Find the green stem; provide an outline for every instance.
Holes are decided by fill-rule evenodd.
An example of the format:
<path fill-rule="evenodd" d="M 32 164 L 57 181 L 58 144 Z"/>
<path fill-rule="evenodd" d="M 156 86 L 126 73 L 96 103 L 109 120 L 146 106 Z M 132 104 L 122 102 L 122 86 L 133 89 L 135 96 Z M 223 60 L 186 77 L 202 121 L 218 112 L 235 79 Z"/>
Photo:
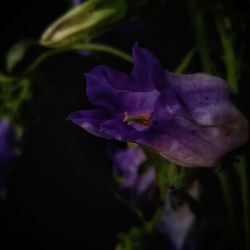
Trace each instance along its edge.
<path fill-rule="evenodd" d="M 250 218 L 249 209 L 250 211 L 249 197 L 248 170 L 246 162 L 246 160 L 243 156 L 242 158 L 241 156 L 239 164 L 238 163 L 235 169 L 238 171 L 241 181 L 241 191 L 242 195 L 243 211 L 243 222 L 245 234 L 245 249 L 248 250 L 250 249 Z"/>
<path fill-rule="evenodd" d="M 161 217 L 163 212 L 163 208 L 158 208 L 154 215 L 150 221 L 146 223 L 145 228 L 146 228 L 148 232 L 153 232 L 155 230 L 156 226 L 158 223 Z"/>
<path fill-rule="evenodd" d="M 179 74 L 184 72 L 187 68 L 189 65 L 195 54 L 196 49 L 195 47 L 191 49 L 183 59 L 182 61 L 175 71 L 175 73 Z"/>
<path fill-rule="evenodd" d="M 217 28 L 220 38 L 223 50 L 223 59 L 226 69 L 227 79 L 231 86 L 237 94 L 238 90 L 237 82 L 238 80 L 236 74 L 236 62 L 234 50 L 232 42 L 232 38 L 228 35 L 225 29 L 225 20 L 218 19 L 217 21 L 216 19 Z"/>
<path fill-rule="evenodd" d="M 5 75 L 0 72 L 0 84 L 2 85 L 3 84 L 7 84 L 12 83 L 15 79 L 16 81 L 16 78 L 9 76 Z"/>
<path fill-rule="evenodd" d="M 141 210 L 139 209 L 134 205 L 125 199 L 112 187 L 111 187 L 117 200 L 118 200 L 127 206 L 130 210 L 134 212 L 135 216 L 136 214 L 138 218 L 143 225 L 145 224 L 145 219 L 143 214 Z"/>
<path fill-rule="evenodd" d="M 189 0 L 188 2 L 191 15 L 196 38 L 197 46 L 200 56 L 202 65 L 205 72 L 210 73 L 212 72 L 212 68 L 210 56 L 209 52 L 208 35 L 207 37 L 206 26 L 203 17 L 198 4 L 196 0 Z"/>
<path fill-rule="evenodd" d="M 235 207 L 233 196 L 234 191 L 233 193 L 232 181 L 229 173 L 227 168 L 227 170 L 222 170 L 221 172 L 217 172 L 217 174 L 224 196 L 224 200 L 227 212 L 227 216 L 229 221 L 230 231 L 233 243 L 233 249 L 236 250 L 238 249 L 239 245 L 238 230 L 234 230 L 237 229 L 237 220 L 236 216 Z"/>
<path fill-rule="evenodd" d="M 130 63 L 132 63 L 132 59 L 130 55 L 125 52 L 107 45 L 97 44 L 91 43 L 87 43 L 85 44 L 75 44 L 68 47 L 61 48 L 57 49 L 51 49 L 47 52 L 43 54 L 39 57 L 26 69 L 25 74 L 29 74 L 39 67 L 42 63 L 52 56 L 65 52 L 71 51 L 74 50 L 83 50 L 96 51 L 108 53 L 121 58 L 122 59 Z"/>
<path fill-rule="evenodd" d="M 232 36 L 230 36 L 226 29 L 228 20 L 224 18 L 224 19 L 218 17 L 216 20 L 217 30 L 220 37 L 221 42 L 223 49 L 223 60 L 226 68 L 227 80 L 236 93 L 238 91 L 238 87 L 237 83 L 238 79 L 236 72 L 237 72 L 237 65 L 235 57 L 233 42 Z M 240 179 L 242 200 L 243 212 L 243 222 L 245 234 L 245 244 L 246 250 L 250 249 L 250 226 L 249 222 L 250 218 L 249 213 L 249 200 L 248 179 L 248 175 L 246 163 L 244 158 L 241 158 L 239 164 L 237 164 L 236 169 L 239 175 Z M 234 204 L 231 204 L 232 208 L 233 208 Z"/>

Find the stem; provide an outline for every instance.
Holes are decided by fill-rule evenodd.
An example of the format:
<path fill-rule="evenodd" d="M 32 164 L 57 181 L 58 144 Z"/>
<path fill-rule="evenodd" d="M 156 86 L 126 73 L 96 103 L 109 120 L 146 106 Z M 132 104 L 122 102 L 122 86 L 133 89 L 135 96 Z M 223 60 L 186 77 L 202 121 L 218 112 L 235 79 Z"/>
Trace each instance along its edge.
<path fill-rule="evenodd" d="M 182 61 L 175 71 L 175 73 L 179 74 L 184 72 L 186 70 L 194 56 L 196 49 L 195 47 L 191 49 L 183 59 Z"/>
<path fill-rule="evenodd" d="M 233 197 L 233 193 L 232 181 L 228 172 L 228 168 L 226 172 L 225 170 L 217 173 L 218 178 L 220 182 L 221 186 L 224 196 L 224 200 L 227 212 L 228 220 L 229 218 L 230 231 L 233 243 L 233 249 L 236 250 L 238 249 L 239 245 L 239 239 L 237 234 L 234 233 L 238 231 L 233 229 L 237 229 L 236 228 L 237 224 L 237 221 Z"/>
<path fill-rule="evenodd" d="M 47 52 L 43 54 L 39 57 L 26 69 L 25 74 L 29 74 L 35 70 L 36 69 L 45 61 L 52 56 L 65 52 L 71 51 L 74 50 L 83 50 L 96 51 L 108 53 L 118 57 L 130 63 L 132 63 L 132 59 L 130 55 L 125 52 L 107 45 L 98 44 L 90 43 L 82 44 L 78 43 L 80 44 L 75 44 L 68 47 L 61 48 L 57 49 L 51 49 Z"/>
<path fill-rule="evenodd" d="M 235 61 L 236 62 L 233 46 L 232 42 L 232 38 L 228 35 L 227 34 L 225 28 L 225 20 L 216 20 L 217 28 L 220 38 L 223 49 L 223 59 L 226 69 L 227 79 L 233 89 L 237 94 L 238 90 L 237 81 L 238 80 L 236 74 L 235 75 L 236 69 Z"/>
<path fill-rule="evenodd" d="M 248 250 L 250 249 L 250 217 L 249 213 L 250 211 L 249 198 L 248 179 L 248 174 L 246 160 L 244 157 L 241 157 L 239 162 L 236 167 L 237 172 L 238 171 L 241 181 L 241 191 L 242 195 L 243 211 L 243 220 L 245 235 L 245 249 Z"/>
<path fill-rule="evenodd" d="M 163 208 L 158 208 L 157 210 L 150 221 L 146 223 L 146 225 L 145 226 L 148 232 L 153 232 L 155 230 L 156 226 L 161 218 L 163 212 Z"/>
<path fill-rule="evenodd" d="M 197 44 L 197 48 L 199 52 L 203 68 L 204 71 L 211 74 L 212 70 L 211 61 L 209 53 L 209 48 L 207 35 L 205 22 L 204 21 L 200 9 L 196 0 L 189 0 L 188 3 L 189 3 L 189 7 L 193 23 L 195 34 Z"/>
<path fill-rule="evenodd" d="M 236 93 L 238 90 L 238 83 L 237 85 L 238 78 L 236 73 L 237 69 L 233 43 L 232 37 L 227 33 L 226 28 L 227 22 L 226 24 L 227 19 L 221 19 L 217 18 L 216 20 L 217 28 L 220 38 L 223 49 L 224 57 L 223 55 L 223 60 L 226 68 L 227 80 Z M 249 199 L 248 194 L 249 196 L 248 183 L 248 175 L 246 163 L 245 158 L 241 157 L 239 162 L 236 166 L 236 170 L 239 175 L 241 187 L 241 192 L 243 212 L 243 221 L 245 236 L 245 246 L 246 250 L 250 250 L 250 226 L 249 222 L 250 218 L 249 213 Z M 231 204 L 232 208 L 234 204 Z M 234 221 L 235 223 L 238 221 Z"/>
<path fill-rule="evenodd" d="M 116 191 L 113 187 L 111 187 L 113 191 L 115 196 L 117 199 L 118 200 L 125 204 L 129 209 L 135 213 L 142 224 L 145 224 L 145 219 L 143 214 L 140 209 L 139 209 L 135 206 L 125 199 L 117 192 Z"/>

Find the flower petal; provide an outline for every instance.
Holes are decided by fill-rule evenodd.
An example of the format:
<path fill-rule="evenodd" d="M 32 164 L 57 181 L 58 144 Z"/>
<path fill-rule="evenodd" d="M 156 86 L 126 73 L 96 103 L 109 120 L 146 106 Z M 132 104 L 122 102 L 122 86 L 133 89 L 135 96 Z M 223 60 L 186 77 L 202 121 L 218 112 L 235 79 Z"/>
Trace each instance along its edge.
<path fill-rule="evenodd" d="M 15 149 L 15 145 L 17 141 L 17 137 L 16 132 L 14 128 L 8 121 L 7 119 L 3 119 L 1 120 L 0 121 L 0 165 L 3 164 L 7 163 L 9 161 L 13 158 L 14 158 L 16 154 Z"/>
<path fill-rule="evenodd" d="M 135 129 L 135 128 L 124 123 L 122 119 L 118 117 L 118 118 L 111 119 L 106 121 L 101 124 L 100 129 L 100 133 L 101 133 L 107 137 L 121 141 L 125 141 L 123 142 L 129 141 L 133 141 L 144 136 L 145 131 L 139 131 Z"/>
<path fill-rule="evenodd" d="M 142 147 L 137 146 L 136 148 L 129 148 L 125 150 L 114 150 L 110 155 L 113 161 L 113 171 L 116 176 L 120 176 L 123 178 L 123 182 L 121 183 L 120 188 L 133 188 L 138 177 L 138 170 L 141 164 L 146 161 L 147 157 L 146 156 L 141 148 Z"/>
<path fill-rule="evenodd" d="M 141 86 L 140 91 L 142 91 L 141 89 L 150 88 L 150 90 L 155 89 L 156 86 L 161 85 L 163 81 L 164 83 L 166 77 L 165 70 L 155 55 L 148 50 L 140 47 L 136 43 L 133 48 L 133 57 L 134 67 L 132 71 L 132 76 L 136 79 L 137 83 Z"/>
<path fill-rule="evenodd" d="M 114 83 L 115 81 L 121 83 L 125 80 L 122 77 L 116 79 L 114 73 L 113 78 L 109 76 L 107 67 L 103 66 L 97 66 L 86 75 L 87 79 L 87 95 L 90 101 L 95 104 L 111 111 L 130 112 L 136 111 L 143 112 L 152 112 L 154 105 L 159 94 L 157 90 L 155 90 L 148 92 L 133 92 L 128 90 L 124 90 L 116 87 Z M 125 83 L 132 86 L 132 85 L 137 84 L 132 81 L 128 83 L 125 81 Z"/>
<path fill-rule="evenodd" d="M 150 167 L 143 173 L 138 178 L 136 186 L 136 190 L 137 196 L 143 196 L 148 190 L 152 185 L 156 177 L 155 169 L 152 167 Z"/>
<path fill-rule="evenodd" d="M 203 126 L 217 125 L 221 125 L 230 120 L 231 120 L 232 114 L 236 115 L 240 114 L 232 104 L 229 97 L 231 91 L 229 85 L 222 79 L 215 76 L 208 75 L 199 73 L 195 74 L 178 75 L 170 73 L 168 73 L 169 77 L 169 83 L 171 88 L 178 94 L 179 98 L 186 107 L 188 113 L 189 112 L 196 123 Z"/>
<path fill-rule="evenodd" d="M 176 117 L 164 122 L 159 123 L 149 130 L 147 132 L 146 136 L 135 141 L 136 142 L 150 147 L 156 150 L 164 157 L 180 165 L 197 167 L 201 166 L 208 167 L 214 166 L 218 159 L 223 156 L 223 154 L 231 150 L 234 145 L 234 140 L 226 137 L 224 133 L 227 133 L 223 127 L 202 127 L 182 117 Z"/>
<path fill-rule="evenodd" d="M 70 114 L 67 118 L 67 120 L 69 120 L 79 126 L 83 128 L 90 133 L 95 135 L 98 136 L 104 137 L 108 139 L 110 139 L 111 138 L 106 135 L 102 134 L 100 131 L 100 127 L 101 123 L 111 118 L 110 114 L 104 111 L 105 110 L 96 109 L 94 110 L 83 110 L 74 112 Z"/>

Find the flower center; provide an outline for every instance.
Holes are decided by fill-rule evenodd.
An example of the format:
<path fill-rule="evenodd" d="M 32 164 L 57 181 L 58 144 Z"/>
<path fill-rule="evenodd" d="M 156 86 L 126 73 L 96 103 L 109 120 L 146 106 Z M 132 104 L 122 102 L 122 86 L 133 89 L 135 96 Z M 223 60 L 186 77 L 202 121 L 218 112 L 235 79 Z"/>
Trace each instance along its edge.
<path fill-rule="evenodd" d="M 127 113 L 129 112 L 124 112 L 124 117 L 123 121 L 127 123 L 127 124 L 132 123 L 136 123 L 143 126 L 150 126 L 151 124 L 151 118 L 150 114 L 142 114 L 135 116 L 131 116 Z"/>

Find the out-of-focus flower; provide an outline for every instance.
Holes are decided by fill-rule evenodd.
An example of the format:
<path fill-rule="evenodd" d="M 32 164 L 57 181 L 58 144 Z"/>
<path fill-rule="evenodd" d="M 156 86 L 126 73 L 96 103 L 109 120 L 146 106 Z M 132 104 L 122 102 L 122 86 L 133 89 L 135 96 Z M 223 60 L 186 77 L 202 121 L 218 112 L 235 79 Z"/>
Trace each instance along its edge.
<path fill-rule="evenodd" d="M 163 211 L 162 216 L 157 227 L 158 231 L 163 234 L 166 239 L 169 243 L 169 249 L 174 250 L 188 249 L 192 250 L 199 249 L 195 245 L 199 243 L 193 237 L 192 241 L 192 246 L 190 246 L 190 243 L 187 239 L 188 235 L 190 234 L 191 230 L 195 225 L 197 220 L 197 216 L 193 210 L 188 199 L 193 201 L 193 203 L 199 203 L 200 189 L 198 181 L 194 181 L 184 193 L 186 196 L 170 191 L 167 194 Z M 185 243 L 185 249 L 183 247 Z"/>
<path fill-rule="evenodd" d="M 10 160 L 15 156 L 15 148 L 16 136 L 14 128 L 10 125 L 8 121 L 4 119 L 3 119 L 1 120 L 0 121 L 0 165 L 2 165 L 4 164 Z"/>
<path fill-rule="evenodd" d="M 5 189 L 6 175 L 6 163 L 10 161 L 15 155 L 15 149 L 16 135 L 14 130 L 7 120 L 3 119 L 1 120 L 0 121 L 0 200 L 4 198 L 6 193 Z"/>
<path fill-rule="evenodd" d="M 87 94 L 89 101 L 100 107 L 99 109 L 78 111 L 69 115 L 68 119 L 95 135 L 110 139 L 134 142 L 152 148 L 171 161 L 183 166 L 214 166 L 223 155 L 241 145 L 246 141 L 248 134 L 248 122 L 242 114 L 230 101 L 230 89 L 228 84 L 220 78 L 201 73 L 177 75 L 166 71 L 155 56 L 148 51 L 135 45 L 133 49 L 134 68 L 130 74 L 123 73 L 102 65 L 96 67 L 86 74 L 87 82 Z"/>
<path fill-rule="evenodd" d="M 148 167 L 142 174 L 139 170 L 140 166 L 147 160 L 147 158 L 143 151 L 141 147 L 137 146 L 135 147 L 130 147 L 126 149 L 115 149 L 110 150 L 109 154 L 112 159 L 113 163 L 113 171 L 114 177 L 119 180 L 119 186 L 121 189 L 128 190 L 130 194 L 131 200 L 143 200 L 147 194 L 147 192 L 152 185 L 155 179 L 155 171 L 153 167 Z"/>
<path fill-rule="evenodd" d="M 75 8 L 71 9 L 67 13 L 57 20 L 46 30 L 42 36 L 41 40 L 41 44 L 45 46 L 52 47 L 56 47 L 65 46 L 73 43 L 79 41 L 88 41 L 102 34 L 108 30 L 117 22 L 125 16 L 126 10 L 126 4 L 124 0 L 89 0 L 85 1 Z"/>
<path fill-rule="evenodd" d="M 84 0 L 72 0 L 73 4 L 75 5 L 79 5 L 84 2 L 86 1 Z"/>

